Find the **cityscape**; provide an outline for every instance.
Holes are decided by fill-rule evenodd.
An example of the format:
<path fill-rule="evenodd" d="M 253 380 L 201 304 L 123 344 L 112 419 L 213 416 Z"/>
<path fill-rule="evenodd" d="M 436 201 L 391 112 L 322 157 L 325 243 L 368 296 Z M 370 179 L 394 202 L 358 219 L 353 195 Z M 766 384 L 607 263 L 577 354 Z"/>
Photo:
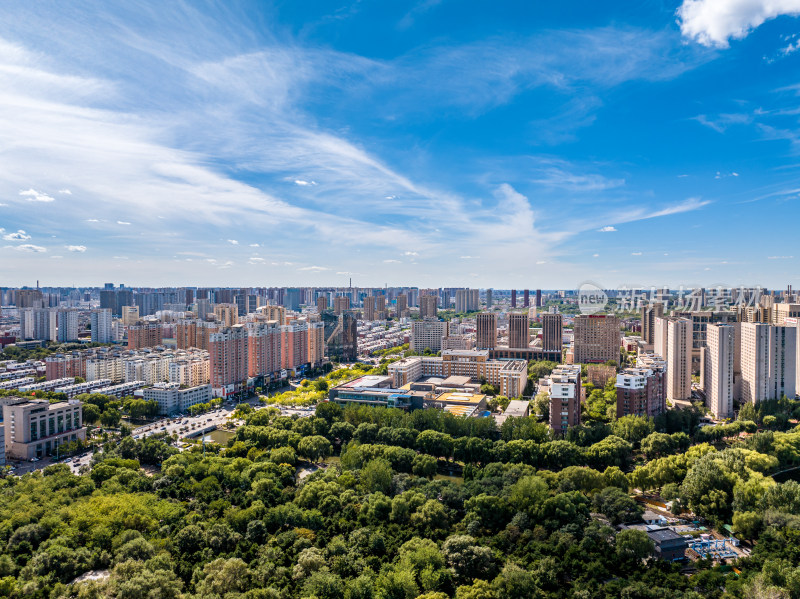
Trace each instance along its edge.
<path fill-rule="evenodd" d="M 0 597 L 60 599 L 791 599 L 800 597 L 800 276 L 794 243 L 798 201 L 800 5 L 796 0 L 684 0 L 626 5 L 450 2 L 446 0 L 309 2 L 71 3 L 44 1 L 0 6 L 0 563 Z"/>

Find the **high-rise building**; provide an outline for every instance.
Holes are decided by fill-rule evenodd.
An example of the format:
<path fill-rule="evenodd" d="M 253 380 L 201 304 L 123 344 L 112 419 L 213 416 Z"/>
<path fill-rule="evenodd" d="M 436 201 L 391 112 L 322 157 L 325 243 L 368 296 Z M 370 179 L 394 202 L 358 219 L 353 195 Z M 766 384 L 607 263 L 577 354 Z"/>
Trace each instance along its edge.
<path fill-rule="evenodd" d="M 537 308 L 542 306 L 542 296 L 541 289 L 537 289 L 536 292 L 536 306 Z"/>
<path fill-rule="evenodd" d="M 78 341 L 78 310 L 72 309 L 61 309 L 56 312 L 57 330 L 57 340 L 60 342 L 74 342 Z"/>
<path fill-rule="evenodd" d="M 460 289 L 456 290 L 455 301 L 455 311 L 458 313 L 465 313 L 469 312 L 469 305 L 470 289 Z"/>
<path fill-rule="evenodd" d="M 280 326 L 272 322 L 267 323 L 255 323 L 249 326 L 247 342 L 248 346 L 248 373 L 250 377 L 278 375 L 281 368 L 282 353 L 281 346 L 282 335 Z"/>
<path fill-rule="evenodd" d="M 530 291 L 529 289 L 525 289 L 523 293 L 523 307 L 527 308 L 530 304 Z"/>
<path fill-rule="evenodd" d="M 175 327 L 176 343 L 176 347 L 179 349 L 187 349 L 193 347 L 198 347 L 197 342 L 197 320 L 185 319 L 178 322 Z"/>
<path fill-rule="evenodd" d="M 419 297 L 420 317 L 424 319 L 427 318 L 436 318 L 437 314 L 437 310 L 438 298 L 434 295 L 423 295 Z"/>
<path fill-rule="evenodd" d="M 401 294 L 396 297 L 396 305 L 395 310 L 397 318 L 403 317 L 408 310 L 408 296 L 404 294 Z"/>
<path fill-rule="evenodd" d="M 285 292 L 284 297 L 283 306 L 290 310 L 296 311 L 300 311 L 301 299 L 301 290 L 296 288 L 288 288 Z"/>
<path fill-rule="evenodd" d="M 563 344 L 563 318 L 561 314 L 546 313 L 542 315 L 542 349 L 546 351 L 561 351 Z"/>
<path fill-rule="evenodd" d="M 486 305 L 487 309 L 491 308 L 493 301 L 493 291 L 492 289 L 488 289 L 487 288 L 485 298 L 486 296 Z"/>
<path fill-rule="evenodd" d="M 312 368 L 320 366 L 323 362 L 325 353 L 324 326 L 322 322 L 312 322 L 308 324 L 308 361 Z"/>
<path fill-rule="evenodd" d="M 213 314 L 213 306 L 210 301 L 206 298 L 198 298 L 195 303 L 197 315 L 198 319 L 205 320 L 211 312 Z"/>
<path fill-rule="evenodd" d="M 358 346 L 357 319 L 351 311 L 345 311 L 337 316 L 329 312 L 325 312 L 321 315 L 324 326 L 324 337 L 328 355 L 332 361 L 347 362 L 354 361 L 358 354 Z"/>
<path fill-rule="evenodd" d="M 346 296 L 338 296 L 334 298 L 334 312 L 337 316 L 350 309 L 350 298 Z"/>
<path fill-rule="evenodd" d="M 289 370 L 293 370 L 308 363 L 308 324 L 304 322 L 301 323 L 297 322 L 281 327 L 281 344 L 282 368 Z"/>
<path fill-rule="evenodd" d="M 372 321 L 376 320 L 376 297 L 368 296 L 363 299 L 363 320 L 368 321 Z"/>
<path fill-rule="evenodd" d="M 773 399 L 779 399 L 784 395 L 790 398 L 795 397 L 796 391 L 797 356 L 797 338 L 798 330 L 793 326 L 785 326 L 756 323 L 741 323 L 741 334 L 742 401 L 752 403 Z"/>
<path fill-rule="evenodd" d="M 660 354 L 665 358 L 667 365 L 667 396 L 669 400 L 689 400 L 691 396 L 692 332 L 692 321 L 684 318 L 665 318 L 655 317 L 654 322 L 654 337 L 656 349 L 666 353 Z"/>
<path fill-rule="evenodd" d="M 45 308 L 40 309 L 33 309 L 31 313 L 32 315 L 32 338 L 38 340 L 53 341 L 57 341 L 57 318 L 56 311 Z"/>
<path fill-rule="evenodd" d="M 616 315 L 600 314 L 592 314 L 590 315 L 579 315 L 574 318 L 574 362 L 579 364 L 588 363 L 604 363 L 610 361 L 619 362 L 621 345 L 620 336 L 620 324 L 619 319 Z"/>
<path fill-rule="evenodd" d="M 442 338 L 448 335 L 449 328 L 447 322 L 431 319 L 425 319 L 421 321 L 416 321 L 412 323 L 411 337 L 410 342 L 410 350 L 417 352 L 424 352 L 427 348 L 433 352 L 441 351 L 442 346 Z"/>
<path fill-rule="evenodd" d="M 215 396 L 224 398 L 241 392 L 245 389 L 248 376 L 248 336 L 247 328 L 243 325 L 239 324 L 223 328 L 218 332 L 211 334 L 209 339 L 210 375 L 211 384 Z"/>
<path fill-rule="evenodd" d="M 800 304 L 786 303 L 774 303 L 772 311 L 772 315 L 774 324 L 781 325 L 785 324 L 787 318 L 796 318 L 800 317 Z"/>
<path fill-rule="evenodd" d="M 511 290 L 511 307 L 516 309 L 517 305 L 517 292 L 514 288 L 514 290 Z"/>
<path fill-rule="evenodd" d="M 138 349 L 150 347 L 155 347 L 161 345 L 163 341 L 163 329 L 161 323 L 151 323 L 141 322 L 128 328 L 128 349 Z"/>
<path fill-rule="evenodd" d="M 138 306 L 123 306 L 121 309 L 122 318 L 122 322 L 125 326 L 129 326 L 135 324 L 140 318 Z"/>
<path fill-rule="evenodd" d="M 110 309 L 101 309 L 99 310 L 93 310 L 90 314 L 91 339 L 93 343 L 101 343 L 105 344 L 112 343 L 114 339 L 112 328 L 112 314 Z"/>
<path fill-rule="evenodd" d="M 529 319 L 527 313 L 511 313 L 509 316 L 508 348 L 527 348 L 530 344 L 530 336 Z"/>
<path fill-rule="evenodd" d="M 374 297 L 375 303 L 375 315 L 377 320 L 386 320 L 387 316 L 386 309 L 386 296 L 382 294 Z"/>
<path fill-rule="evenodd" d="M 236 305 L 227 303 L 225 304 L 217 304 L 214 308 L 214 313 L 217 319 L 223 327 L 231 327 L 238 324 L 238 309 Z"/>
<path fill-rule="evenodd" d="M 19 309 L 28 308 L 41 308 L 45 307 L 42 292 L 38 289 L 21 289 L 16 292 L 16 304 Z"/>
<path fill-rule="evenodd" d="M 494 349 L 497 345 L 497 315 L 494 313 L 481 313 L 476 316 L 476 347 L 479 349 Z"/>
<path fill-rule="evenodd" d="M 616 375 L 616 391 L 617 395 L 616 412 L 617 418 L 630 415 L 654 417 L 664 412 L 666 408 L 666 401 L 665 378 L 666 364 L 661 360 L 652 359 L 647 366 L 638 366 L 634 368 L 626 368 Z"/>
<path fill-rule="evenodd" d="M 564 434 L 570 428 L 581 424 L 581 367 L 577 365 L 560 365 L 552 372 L 543 388 L 550 396 L 550 413 L 549 422 L 551 430 L 557 434 Z"/>
<path fill-rule="evenodd" d="M 316 301 L 317 311 L 320 313 L 328 309 L 328 297 L 320 295 L 322 296 L 317 297 Z"/>
<path fill-rule="evenodd" d="M 654 344 L 654 324 L 655 318 L 663 317 L 664 313 L 664 304 L 659 302 L 643 306 L 641 309 L 642 333 L 642 338 L 645 343 L 650 345 Z"/>
<path fill-rule="evenodd" d="M 703 386 L 706 399 L 706 405 L 716 418 L 720 419 L 733 418 L 733 413 L 735 360 L 736 326 L 728 324 L 709 324 L 707 328 L 706 337 Z"/>

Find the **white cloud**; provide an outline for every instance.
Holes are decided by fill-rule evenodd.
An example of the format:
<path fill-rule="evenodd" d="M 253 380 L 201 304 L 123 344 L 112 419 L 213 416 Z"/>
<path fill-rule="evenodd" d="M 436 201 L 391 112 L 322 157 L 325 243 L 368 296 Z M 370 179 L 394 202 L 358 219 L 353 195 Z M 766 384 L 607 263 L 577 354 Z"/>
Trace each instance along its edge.
<path fill-rule="evenodd" d="M 45 193 L 39 192 L 32 188 L 25 190 L 21 190 L 19 193 L 20 196 L 25 197 L 27 201 L 36 202 L 53 202 L 54 198 L 50 196 Z"/>
<path fill-rule="evenodd" d="M 418 252 L 410 251 L 405 251 L 403 254 L 403 255 L 408 256 L 418 256 Z"/>
<path fill-rule="evenodd" d="M 16 250 L 24 252 L 34 253 L 38 253 L 47 252 L 46 248 L 37 245 L 29 244 L 24 244 L 15 247 Z"/>
<path fill-rule="evenodd" d="M 314 186 L 318 184 L 314 181 L 299 180 L 295 180 L 294 183 L 298 186 Z"/>
<path fill-rule="evenodd" d="M 383 262 L 388 264 L 389 263 L 398 264 L 402 263 L 401 261 L 393 259 L 385 259 L 387 260 L 383 260 Z"/>
<path fill-rule="evenodd" d="M 260 244 L 258 243 L 252 243 L 254 244 L 250 244 L 249 247 L 253 247 L 256 248 L 260 247 Z"/>
<path fill-rule="evenodd" d="M 769 257 L 766 259 L 772 260 L 779 260 L 792 259 L 795 257 L 790 255 L 788 256 L 779 256 L 775 255 L 777 256 L 767 256 Z"/>
<path fill-rule="evenodd" d="M 122 225 L 130 225 L 131 223 L 129 222 L 117 220 L 117 224 Z"/>
<path fill-rule="evenodd" d="M 63 256 L 59 255 L 55 255 L 51 256 L 51 259 L 63 259 Z"/>
<path fill-rule="evenodd" d="M 538 265 L 542 265 L 547 263 L 547 261 L 545 260 L 540 260 L 536 261 L 537 266 Z"/>
<path fill-rule="evenodd" d="M 80 245 L 67 245 L 69 246 L 65 246 L 68 251 L 73 252 L 77 252 L 82 253 L 86 252 L 87 248 L 86 246 Z"/>
<path fill-rule="evenodd" d="M 228 239 L 227 242 L 232 245 L 239 245 L 239 241 L 234 239 Z"/>
<path fill-rule="evenodd" d="M 640 252 L 632 252 L 631 255 L 634 256 L 640 256 L 644 253 Z"/>
<path fill-rule="evenodd" d="M 790 16 L 800 15 L 800 0 L 685 0 L 677 10 L 682 34 L 704 45 L 728 48 L 730 39 L 741 39 L 747 36 L 752 30 L 767 21 L 783 15 Z"/>
<path fill-rule="evenodd" d="M 597 258 L 600 256 L 598 255 L 600 254 L 596 253 L 592 255 L 593 258 Z"/>
<path fill-rule="evenodd" d="M 613 226 L 608 225 L 610 226 L 605 226 L 597 230 L 600 232 L 615 232 L 618 230 Z"/>
<path fill-rule="evenodd" d="M 67 189 L 62 189 L 58 190 L 58 193 L 66 195 L 72 195 L 72 194 L 71 190 Z"/>
<path fill-rule="evenodd" d="M 94 223 L 100 222 L 99 219 L 91 218 L 93 219 L 87 219 L 86 223 L 87 222 Z"/>
<path fill-rule="evenodd" d="M 249 263 L 252 264 L 263 264 L 265 261 L 265 259 L 260 257 L 253 257 L 249 258 Z"/>
<path fill-rule="evenodd" d="M 23 241 L 30 240 L 31 236 L 26 234 L 25 230 L 19 230 L 14 233 L 10 233 L 3 235 L 3 239 L 7 241 Z M 0 229 L 0 233 L 4 230 Z"/>
<path fill-rule="evenodd" d="M 320 266 L 306 266 L 308 267 L 304 267 L 297 269 L 300 271 L 306 271 L 319 272 L 331 270 L 329 268 Z"/>
<path fill-rule="evenodd" d="M 126 260 L 127 260 L 130 258 L 126 256 L 113 256 L 113 259 Z"/>

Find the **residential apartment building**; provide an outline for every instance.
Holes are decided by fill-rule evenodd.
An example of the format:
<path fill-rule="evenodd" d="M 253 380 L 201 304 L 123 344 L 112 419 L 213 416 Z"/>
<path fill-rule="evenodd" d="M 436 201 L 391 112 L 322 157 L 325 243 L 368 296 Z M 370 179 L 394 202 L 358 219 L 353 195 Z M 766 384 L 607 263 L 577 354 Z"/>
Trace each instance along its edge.
<path fill-rule="evenodd" d="M 230 304 L 218 304 L 214 306 L 214 312 L 216 319 L 222 327 L 230 327 L 238 324 L 238 306 L 232 303 Z"/>
<path fill-rule="evenodd" d="M 541 391 L 546 392 L 550 398 L 550 411 L 549 424 L 551 429 L 554 433 L 563 435 L 570 428 L 581 424 L 581 367 L 577 365 L 562 365 L 557 367 L 543 383 Z"/>
<path fill-rule="evenodd" d="M 437 318 L 438 302 L 438 297 L 434 295 L 420 295 L 419 300 L 419 309 L 420 317 L 424 319 L 427 318 Z"/>
<path fill-rule="evenodd" d="M 319 296 L 316 300 L 317 311 L 320 313 L 328 309 L 328 298 L 324 296 Z"/>
<path fill-rule="evenodd" d="M 128 348 L 133 350 L 158 346 L 163 343 L 163 329 L 161 323 L 150 323 L 141 321 L 138 323 L 128 328 Z"/>
<path fill-rule="evenodd" d="M 692 351 L 692 321 L 685 318 L 656 318 L 654 335 L 656 340 L 655 349 L 666 351 L 664 355 L 667 365 L 667 399 L 672 400 L 681 400 L 685 401 L 691 399 Z M 666 329 L 666 339 L 663 338 Z"/>
<path fill-rule="evenodd" d="M 210 359 L 206 353 L 205 358 L 199 356 L 195 357 L 178 359 L 170 362 L 168 366 L 168 379 L 170 383 L 175 383 L 181 386 L 188 387 L 195 387 L 210 383 Z"/>
<path fill-rule="evenodd" d="M 242 391 L 245 387 L 248 376 L 248 341 L 247 328 L 243 325 L 237 325 L 223 328 L 218 332 L 211 334 L 209 342 L 210 366 L 210 378 L 213 392 L 216 396 L 224 398 Z"/>
<path fill-rule="evenodd" d="M 107 344 L 114 342 L 114 336 L 112 326 L 113 320 L 111 310 L 105 309 L 93 310 L 90 314 L 91 342 Z"/>
<path fill-rule="evenodd" d="M 121 315 L 122 323 L 126 326 L 130 326 L 134 324 L 139 321 L 140 317 L 139 310 L 139 306 L 121 306 Z"/>
<path fill-rule="evenodd" d="M 600 314 L 593 314 L 589 315 L 579 315 L 574 318 L 573 326 L 574 338 L 574 363 L 604 363 L 610 361 L 619 362 L 620 356 L 620 321 L 616 315 Z"/>
<path fill-rule="evenodd" d="M 85 381 L 103 380 L 107 379 L 116 384 L 125 381 L 125 375 L 123 365 L 123 361 L 121 357 L 95 357 L 86 359 L 85 372 Z"/>
<path fill-rule="evenodd" d="M 60 309 L 56 312 L 57 334 L 57 340 L 62 343 L 78 341 L 79 319 L 79 311 L 75 309 Z"/>
<path fill-rule="evenodd" d="M 642 338 L 645 343 L 649 345 L 653 345 L 655 331 L 654 327 L 655 323 L 655 318 L 662 318 L 664 315 L 664 304 L 660 302 L 656 302 L 643 306 L 641 309 L 642 333 Z"/>
<path fill-rule="evenodd" d="M 345 296 L 338 296 L 334 297 L 334 301 L 333 306 L 335 315 L 339 315 L 346 311 L 350 310 L 350 298 Z"/>
<path fill-rule="evenodd" d="M 647 367 L 641 366 L 623 369 L 616 377 L 616 389 L 617 397 L 616 412 L 617 418 L 629 415 L 643 416 L 652 418 L 666 411 L 666 387 L 665 383 L 666 369 L 666 362 L 653 360 Z"/>
<path fill-rule="evenodd" d="M 716 419 L 734 418 L 733 403 L 734 399 L 736 338 L 736 326 L 729 324 L 709 324 L 706 333 L 706 345 L 704 349 L 703 386 L 706 399 L 706 405 Z"/>
<path fill-rule="evenodd" d="M 61 353 L 48 356 L 45 359 L 46 370 L 45 375 L 48 381 L 65 378 L 72 378 L 77 377 L 86 378 L 86 356 L 84 352 L 75 351 L 70 353 Z"/>
<path fill-rule="evenodd" d="M 797 338 L 798 330 L 793 326 L 784 326 L 759 323 L 741 323 L 742 402 L 754 403 L 771 399 L 780 399 L 784 394 L 790 398 L 794 398 L 796 393 L 797 356 Z"/>
<path fill-rule="evenodd" d="M 449 331 L 449 323 L 442 321 L 427 318 L 421 321 L 416 321 L 412 323 L 410 343 L 410 347 L 411 351 L 422 352 L 426 349 L 430 349 L 433 353 L 442 350 L 442 338 L 447 336 Z"/>

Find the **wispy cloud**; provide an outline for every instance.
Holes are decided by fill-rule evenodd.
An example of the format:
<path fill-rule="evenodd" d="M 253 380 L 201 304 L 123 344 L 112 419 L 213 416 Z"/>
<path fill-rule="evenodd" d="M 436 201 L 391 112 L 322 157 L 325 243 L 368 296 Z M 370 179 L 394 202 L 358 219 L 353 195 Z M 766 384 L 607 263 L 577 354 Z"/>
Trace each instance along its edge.
<path fill-rule="evenodd" d="M 117 219 L 117 224 L 127 226 L 127 225 L 131 225 L 131 222 L 124 221 L 118 220 Z"/>
<path fill-rule="evenodd" d="M 613 226 L 607 225 L 597 230 L 600 232 L 615 232 L 618 230 Z"/>
<path fill-rule="evenodd" d="M 319 272 L 326 271 L 330 270 L 330 268 L 319 266 L 306 266 L 308 267 L 304 267 L 297 269 L 300 271 L 306 271 Z"/>
<path fill-rule="evenodd" d="M 16 249 L 18 251 L 30 253 L 43 253 L 47 251 L 45 247 L 40 246 L 32 244 L 21 244 L 23 245 L 16 246 L 12 249 Z"/>
<path fill-rule="evenodd" d="M 393 259 L 387 259 L 383 260 L 383 263 L 390 264 L 399 264 L 403 263 L 399 260 Z"/>
<path fill-rule="evenodd" d="M 86 252 L 87 248 L 86 246 L 80 245 L 68 245 L 66 246 L 65 246 L 68 251 L 73 252 L 83 253 Z"/>
<path fill-rule="evenodd" d="M 239 241 L 234 239 L 228 239 L 227 242 L 232 245 L 239 245 Z"/>
<path fill-rule="evenodd" d="M 791 255 L 784 255 L 782 256 L 768 256 L 767 259 L 772 260 L 783 260 L 792 259 L 795 257 Z"/>

